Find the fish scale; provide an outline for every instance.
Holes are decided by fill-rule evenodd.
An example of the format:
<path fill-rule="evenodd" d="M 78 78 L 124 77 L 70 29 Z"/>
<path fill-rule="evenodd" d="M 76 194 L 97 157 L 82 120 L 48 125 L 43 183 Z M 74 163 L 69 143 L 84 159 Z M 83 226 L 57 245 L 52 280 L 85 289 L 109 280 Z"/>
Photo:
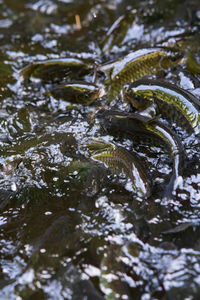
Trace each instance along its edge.
<path fill-rule="evenodd" d="M 141 49 L 129 54 L 118 60 L 107 63 L 103 65 L 98 69 L 103 72 L 108 76 L 106 83 L 108 90 L 108 97 L 111 99 L 119 95 L 121 89 L 125 83 L 133 82 L 138 79 L 146 75 L 150 75 L 155 74 L 158 70 L 168 69 L 176 64 L 180 61 L 182 57 L 181 53 L 176 54 L 159 48 L 154 48 L 150 49 Z"/>
<path fill-rule="evenodd" d="M 178 137 L 168 126 L 164 125 L 161 121 L 157 120 L 152 120 L 146 117 L 146 123 L 143 115 L 140 121 L 138 114 L 134 113 L 118 112 L 102 110 L 98 113 L 98 117 L 101 123 L 102 122 L 105 129 L 108 133 L 112 135 L 116 135 L 131 138 L 135 143 L 137 140 L 149 142 L 154 145 L 162 145 L 165 150 L 169 151 L 173 160 L 173 171 L 171 175 L 171 178 L 164 191 L 165 198 L 170 198 L 172 194 L 182 177 L 182 174 L 185 156 L 185 152 L 183 146 Z"/>
<path fill-rule="evenodd" d="M 149 197 L 151 193 L 151 183 L 149 178 L 148 177 L 144 167 L 138 156 L 134 153 L 130 153 L 125 149 L 119 146 L 114 146 L 116 147 L 112 150 L 105 151 L 92 157 L 96 160 L 101 161 L 111 168 L 114 168 L 126 174 L 131 180 L 135 189 L 145 197 Z"/>
<path fill-rule="evenodd" d="M 154 102 L 156 106 L 157 113 L 168 120 L 175 122 L 177 125 L 182 126 L 190 135 L 193 131 L 195 134 L 199 134 L 200 130 L 200 101 L 192 94 L 187 91 L 180 88 L 173 84 L 163 81 L 159 80 L 147 79 L 140 79 L 129 85 L 124 86 L 122 93 L 122 97 L 128 102 L 136 109 L 140 111 L 144 110 Z"/>

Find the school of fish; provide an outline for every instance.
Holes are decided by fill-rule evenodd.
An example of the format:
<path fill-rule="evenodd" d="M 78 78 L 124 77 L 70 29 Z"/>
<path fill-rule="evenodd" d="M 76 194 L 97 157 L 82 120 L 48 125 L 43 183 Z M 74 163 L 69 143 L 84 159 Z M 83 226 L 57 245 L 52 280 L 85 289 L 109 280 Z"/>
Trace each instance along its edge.
<path fill-rule="evenodd" d="M 178 125 L 189 135 L 193 134 L 199 138 L 200 128 L 200 102 L 192 93 L 162 79 L 158 79 L 147 78 L 147 76 L 157 75 L 159 77 L 159 72 L 165 72 L 176 66 L 182 62 L 184 58 L 184 52 L 165 48 L 151 48 L 149 49 L 141 49 L 128 54 L 116 60 L 94 67 L 91 63 L 87 63 L 79 59 L 58 59 L 40 62 L 35 63 L 26 67 L 21 71 L 21 75 L 26 79 L 33 77 L 40 78 L 43 82 L 50 81 L 52 85 L 48 92 L 48 95 L 72 103 L 89 105 L 106 94 L 108 101 L 108 108 L 110 102 L 116 99 L 123 100 L 131 105 L 132 112 L 116 111 L 105 109 L 97 113 L 96 117 L 108 133 L 117 135 L 122 134 L 130 139 L 150 143 L 148 144 L 159 145 L 169 152 L 173 160 L 173 168 L 170 181 L 165 184 L 161 198 L 167 199 L 171 198 L 177 187 L 182 179 L 182 174 L 185 157 L 183 146 L 179 137 L 173 128 Z M 152 184 L 143 161 L 136 153 L 131 153 L 119 145 L 110 143 L 110 149 L 100 149 L 98 153 L 91 155 L 92 159 L 102 162 L 107 166 L 111 168 L 125 173 L 131 181 L 136 192 L 146 198 L 151 197 Z M 91 81 L 85 81 L 81 80 L 84 74 L 94 73 Z M 57 84 L 61 79 L 65 79 L 65 83 Z M 161 120 L 165 119 L 166 123 Z"/>

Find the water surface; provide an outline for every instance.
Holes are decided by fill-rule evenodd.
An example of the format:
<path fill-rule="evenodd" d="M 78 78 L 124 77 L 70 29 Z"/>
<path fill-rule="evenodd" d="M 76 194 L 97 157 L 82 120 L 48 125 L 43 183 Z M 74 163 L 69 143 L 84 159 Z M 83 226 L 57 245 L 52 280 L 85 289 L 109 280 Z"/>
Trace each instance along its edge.
<path fill-rule="evenodd" d="M 183 172 L 183 179 L 172 200 L 165 203 L 161 200 L 162 187 L 170 180 L 173 163 L 172 157 L 160 147 L 150 146 L 143 144 L 135 144 L 129 139 L 108 135 L 93 117 L 96 111 L 106 103 L 106 96 L 89 106 L 75 105 L 54 99 L 46 94 L 50 84 L 35 80 L 23 80 L 19 75 L 20 70 L 28 64 L 41 60 L 72 57 L 98 64 L 103 63 L 142 48 L 165 46 L 175 46 L 192 53 L 196 63 L 200 63 L 200 9 L 198 1 L 162 0 L 146 1 L 106 1 L 102 0 L 72 1 L 68 0 L 20 1 L 0 0 L 0 190 L 0 259 L 0 299 L 157 299 L 197 299 L 200 292 L 200 162 L 200 138 L 192 136 L 186 137 L 181 129 L 173 127 L 177 132 L 185 148 L 187 156 Z M 87 144 L 94 140 L 113 141 L 130 151 L 136 151 L 148 168 L 153 182 L 152 196 L 147 200 L 138 194 L 126 176 L 114 172 L 102 164 L 91 159 Z M 185 63 L 174 68 L 162 75 L 165 79 L 190 91 L 200 100 L 200 75 L 191 66 Z M 113 24 L 122 15 L 124 20 L 113 35 L 106 35 Z M 110 106 L 122 110 L 124 106 L 118 97 Z M 75 15 L 80 16 L 81 28 L 76 27 Z M 91 80 L 92 74 L 88 74 L 85 78 Z M 76 73 L 71 75 L 72 79 L 76 79 Z"/>

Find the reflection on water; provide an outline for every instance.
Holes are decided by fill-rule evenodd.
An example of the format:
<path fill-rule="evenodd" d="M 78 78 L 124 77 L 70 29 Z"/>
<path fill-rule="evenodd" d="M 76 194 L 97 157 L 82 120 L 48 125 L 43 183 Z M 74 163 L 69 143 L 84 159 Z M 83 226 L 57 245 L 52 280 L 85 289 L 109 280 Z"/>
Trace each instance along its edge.
<path fill-rule="evenodd" d="M 200 292 L 200 223 L 199 202 L 200 198 L 199 151 L 200 143 L 199 136 L 192 135 L 184 139 L 182 128 L 175 128 L 186 153 L 186 160 L 182 169 L 183 179 L 170 201 L 163 203 L 161 197 L 164 186 L 170 179 L 173 167 L 173 158 L 161 146 L 134 141 L 127 137 L 109 135 L 95 117 L 95 113 L 101 108 L 127 110 L 127 106 L 117 97 L 108 106 L 107 95 L 89 105 L 73 104 L 67 101 L 57 100 L 47 92 L 57 84 L 75 80 L 93 81 L 96 66 L 142 48 L 161 47 L 180 49 L 185 52 L 186 61 L 170 70 L 155 75 L 189 90 L 199 99 L 200 78 L 199 73 L 200 49 L 199 35 L 200 21 L 199 1 L 160 0 L 148 1 L 102 1 L 98 0 L 78 1 L 55 0 L 35 1 L 15 1 L 1 0 L 0 5 L 0 183 L 0 299 L 7 299 L 152 299 L 197 299 Z M 147 168 L 153 183 L 152 194 L 147 200 L 130 184 L 130 178 L 122 172 L 115 172 L 105 165 L 91 158 L 88 144 L 95 141 L 111 142 L 126 149 L 127 153 L 136 152 Z M 78 68 L 67 68 L 60 73 L 57 67 L 46 69 L 42 76 L 22 77 L 19 72 L 28 65 L 39 61 L 56 60 L 61 58 L 69 58 L 82 63 Z M 80 19 L 80 27 L 76 22 L 76 14 Z M 100 78 L 102 85 L 105 78 Z"/>

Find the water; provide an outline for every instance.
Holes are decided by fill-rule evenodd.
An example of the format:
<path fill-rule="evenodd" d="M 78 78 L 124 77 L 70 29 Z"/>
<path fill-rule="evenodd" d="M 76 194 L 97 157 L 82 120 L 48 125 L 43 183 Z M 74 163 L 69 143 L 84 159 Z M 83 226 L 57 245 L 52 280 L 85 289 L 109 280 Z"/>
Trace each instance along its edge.
<path fill-rule="evenodd" d="M 122 1 L 91 1 L 66 1 L 62 0 L 28 1 L 17 2 L 6 0 L 0 0 L 0 7 L 0 155 L 0 299 L 164 299 L 197 299 L 200 292 L 200 214 L 199 210 L 200 190 L 199 138 L 193 136 L 185 138 L 183 130 L 176 128 L 187 154 L 182 181 L 171 201 L 163 203 L 161 199 L 162 188 L 169 181 L 172 171 L 173 159 L 159 146 L 155 147 L 142 144 L 134 144 L 129 139 L 108 135 L 94 118 L 95 112 L 106 103 L 106 96 L 89 106 L 75 105 L 54 99 L 45 93 L 51 84 L 41 82 L 35 79 L 23 81 L 18 72 L 28 64 L 39 60 L 72 57 L 100 64 L 145 47 L 169 46 L 175 44 L 182 49 L 192 52 L 197 64 L 200 58 L 200 41 L 198 32 L 200 25 L 198 1 Z M 113 141 L 131 151 L 135 150 L 146 164 L 154 183 L 151 197 L 147 200 L 138 195 L 126 176 L 117 173 L 98 162 L 91 159 L 87 144 L 95 140 Z M 167 80 L 193 92 L 199 100 L 200 77 L 190 65 L 183 64 L 162 75 Z M 106 35 L 113 23 L 123 14 L 125 22 L 106 38 Z M 111 104 L 114 108 L 123 109 L 125 105 L 118 99 Z M 80 16 L 81 28 L 76 25 L 75 15 Z M 91 80 L 92 73 L 83 78 Z"/>

